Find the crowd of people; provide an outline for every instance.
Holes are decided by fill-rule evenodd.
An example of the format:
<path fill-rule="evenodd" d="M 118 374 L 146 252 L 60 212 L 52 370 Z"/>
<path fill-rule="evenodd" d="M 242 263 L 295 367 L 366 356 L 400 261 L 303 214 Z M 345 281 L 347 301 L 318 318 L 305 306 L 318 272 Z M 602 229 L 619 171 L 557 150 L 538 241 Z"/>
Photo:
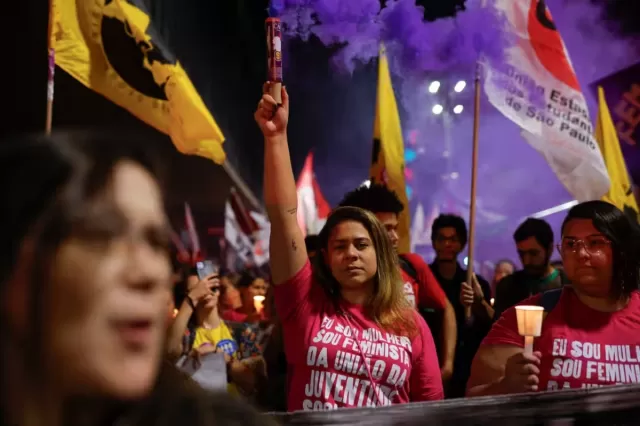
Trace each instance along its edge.
<path fill-rule="evenodd" d="M 476 274 L 470 284 L 459 258 L 467 243 L 467 226 L 461 217 L 443 213 L 433 222 L 432 241 L 436 259 L 429 265 L 417 253 L 398 253 L 398 216 L 404 207 L 395 193 L 378 183 L 353 189 L 333 210 L 319 235 L 304 237 L 297 220 L 297 196 L 287 140 L 289 94 L 282 88 L 282 104 L 276 104 L 267 87 L 254 116 L 264 136 L 264 200 L 271 227 L 269 272 L 217 270 L 204 276 L 197 267 L 172 264 L 160 177 L 152 157 L 140 141 L 123 140 L 122 135 L 68 133 L 36 138 L 15 138 L 0 145 L 0 192 L 7 202 L 0 208 L 3 250 L 0 259 L 2 302 L 2 386 L 13 391 L 0 398 L 2 424 L 251 424 L 271 424 L 259 411 L 327 410 L 354 407 L 375 407 L 441 399 L 593 387 L 640 382 L 640 242 L 637 226 L 616 207 L 600 200 L 581 203 L 569 210 L 557 239 L 546 221 L 528 218 L 513 234 L 522 269 L 507 261 L 498 261 L 492 283 Z M 532 352 L 527 354 L 518 326 L 516 305 L 541 306 L 546 313 Z M 212 358 L 221 362 L 224 385 L 213 397 L 196 382 L 196 372 Z M 563 263 L 551 263 L 555 249 Z"/>

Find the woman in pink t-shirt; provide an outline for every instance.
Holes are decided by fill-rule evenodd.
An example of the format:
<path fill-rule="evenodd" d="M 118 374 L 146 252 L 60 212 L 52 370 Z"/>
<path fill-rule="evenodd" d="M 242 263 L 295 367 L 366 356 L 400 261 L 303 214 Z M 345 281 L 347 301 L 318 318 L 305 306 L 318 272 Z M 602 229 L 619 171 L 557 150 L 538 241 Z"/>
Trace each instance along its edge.
<path fill-rule="evenodd" d="M 289 107 L 288 93 L 282 88 L 282 105 L 277 105 L 273 97 L 265 94 L 259 104 L 255 117 L 265 137 L 264 195 L 271 226 L 270 252 L 272 280 L 275 285 L 276 310 L 283 327 L 285 352 L 289 366 L 288 410 L 326 410 L 344 407 L 381 406 L 408 402 L 442 399 L 443 393 L 438 361 L 431 333 L 423 319 L 407 304 L 397 266 L 398 260 L 385 230 L 373 214 L 361 209 L 347 207 L 338 209 L 331 214 L 320 235 L 321 247 L 316 268 L 312 269 L 308 259 L 303 236 L 297 220 L 298 202 L 286 135 Z M 266 84 L 264 92 L 269 93 L 270 86 Z"/>
<path fill-rule="evenodd" d="M 549 309 L 543 322 L 541 336 L 535 339 L 533 356 L 523 354 L 523 338 L 518 333 L 515 307 L 505 311 L 483 342 L 475 357 L 468 386 L 468 396 L 598 387 L 608 385 L 640 382 L 640 324 L 639 263 L 638 232 L 624 214 L 613 205 L 600 201 L 590 201 L 573 207 L 562 225 L 562 240 L 558 247 L 563 259 L 565 271 L 572 284 L 559 291 L 554 299 L 552 293 L 537 295 L 524 301 L 522 305 L 541 305 Z M 553 301 L 550 307 L 544 300 Z"/>

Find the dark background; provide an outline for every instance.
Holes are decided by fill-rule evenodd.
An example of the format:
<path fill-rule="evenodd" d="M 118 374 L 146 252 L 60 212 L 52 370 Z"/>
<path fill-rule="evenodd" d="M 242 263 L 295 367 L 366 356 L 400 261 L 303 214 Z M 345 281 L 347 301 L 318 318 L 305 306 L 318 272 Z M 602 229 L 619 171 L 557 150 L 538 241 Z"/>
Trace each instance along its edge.
<path fill-rule="evenodd" d="M 226 137 L 225 150 L 229 159 L 257 197 L 261 198 L 262 140 L 252 115 L 265 77 L 266 50 L 264 32 L 267 0 L 146 0 L 155 26 L 184 66 Z M 314 151 L 317 176 L 326 198 L 333 206 L 344 193 L 361 183 L 368 175 L 375 102 L 376 63 L 361 67 L 352 75 L 339 75 L 329 69 L 330 51 L 312 40 L 307 43 L 289 40 L 285 47 L 285 81 L 292 96 L 292 110 L 289 134 L 294 172 L 298 173 L 308 152 Z M 53 129 L 71 126 L 116 127 L 141 133 L 148 141 L 149 148 L 160 151 L 167 161 L 169 214 L 176 229 L 183 226 L 183 202 L 190 202 L 201 236 L 209 227 L 223 226 L 223 209 L 230 187 L 230 180 L 222 168 L 205 159 L 177 154 L 167 137 L 146 126 L 127 112 L 86 88 L 58 69 L 56 77 Z M 3 1 L 1 33 L 3 43 L 1 75 L 3 110 L 0 120 L 0 134 L 21 131 L 40 131 L 44 129 L 46 101 L 48 0 L 43 0 Z M 566 201 L 567 195 L 536 154 L 519 140 L 514 144 L 525 159 L 538 160 L 542 168 L 525 173 L 513 166 L 513 153 L 492 140 L 510 130 L 518 140 L 516 128 L 501 117 L 491 122 L 490 109 L 483 105 L 484 123 L 490 131 L 481 130 L 483 149 L 480 162 L 479 206 L 491 213 L 505 214 L 509 220 L 494 226 L 478 225 L 490 247 L 488 257 L 495 257 L 496 238 L 504 236 L 504 253 L 512 253 L 511 232 L 524 215 Z M 601 70 L 604 61 L 594 59 L 592 52 L 615 52 L 609 39 L 585 39 L 586 33 L 579 31 L 581 16 L 574 15 L 583 9 L 568 7 L 579 3 L 589 4 L 588 0 L 549 0 L 549 6 L 559 11 L 565 40 L 572 54 L 581 81 L 586 84 L 610 72 Z M 415 168 L 415 184 L 426 208 L 441 201 L 428 198 L 441 187 L 441 142 L 436 132 L 423 135 L 426 150 Z M 467 182 L 464 172 L 469 163 L 469 117 L 461 117 L 460 132 L 454 134 L 454 171 L 460 171 L 460 182 Z M 526 202 L 512 202 L 518 194 L 512 189 L 527 186 L 532 172 L 541 176 L 546 183 L 538 197 L 529 194 Z M 465 215 L 466 185 L 450 187 L 448 196 L 454 200 L 440 208 Z M 634 0 L 618 0 L 611 5 L 632 4 Z M 615 15 L 627 18 L 635 16 L 630 5 L 631 12 Z M 627 34 L 637 28 L 626 25 Z M 592 12 L 585 8 L 585 16 Z"/>
<path fill-rule="evenodd" d="M 227 138 L 224 147 L 230 161 L 257 197 L 261 199 L 262 139 L 252 117 L 265 77 L 266 51 L 264 29 L 268 0 L 157 0 L 147 2 L 154 24 L 166 42 L 182 63 Z M 313 42 L 305 43 L 293 41 L 286 46 L 285 67 L 285 80 L 290 92 L 296 94 L 290 129 L 292 158 L 295 172 L 299 171 L 308 152 L 313 149 L 317 163 L 330 163 L 340 170 L 357 168 L 366 177 L 369 158 L 361 155 L 361 148 L 353 147 L 352 140 L 369 140 L 372 131 L 375 96 L 375 65 L 365 67 L 352 76 L 332 76 L 329 69 L 330 51 Z M 171 216 L 176 225 L 181 225 L 184 200 L 191 204 L 200 232 L 209 227 L 223 225 L 223 209 L 231 182 L 222 168 L 205 159 L 180 155 L 173 148 L 168 138 L 137 120 L 127 112 L 99 95 L 87 89 L 61 70 L 56 69 L 53 129 L 82 126 L 132 129 L 148 138 L 149 148 L 157 150 L 167 159 L 169 176 L 168 203 Z M 11 2 L 3 30 L 4 40 L 14 40 L 4 58 L 15 57 L 16 61 L 6 61 L 2 71 L 5 91 L 5 105 L 11 105 L 0 124 L 1 133 L 43 130 L 45 117 L 47 68 L 46 39 L 48 1 Z M 366 111 L 357 126 L 346 121 L 348 116 L 343 111 Z M 344 182 L 344 189 L 336 188 L 336 194 L 353 188 L 354 182 Z M 342 147 L 339 157 L 330 149 L 336 145 Z M 364 101 L 370 108 L 361 108 Z M 330 139 L 332 144 L 321 144 Z M 8 26 L 19 23 L 14 29 Z"/>

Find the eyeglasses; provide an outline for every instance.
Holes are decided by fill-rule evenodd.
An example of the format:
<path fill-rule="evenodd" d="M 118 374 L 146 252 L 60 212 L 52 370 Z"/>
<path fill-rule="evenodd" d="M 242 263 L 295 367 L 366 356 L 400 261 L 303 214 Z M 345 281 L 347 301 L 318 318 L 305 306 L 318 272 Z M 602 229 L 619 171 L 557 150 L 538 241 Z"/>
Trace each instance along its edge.
<path fill-rule="evenodd" d="M 557 246 L 559 251 L 561 254 L 578 253 L 581 247 L 584 248 L 587 253 L 592 254 L 596 254 L 600 253 L 612 243 L 606 237 L 595 236 L 593 237 L 589 237 L 583 240 L 579 239 L 567 238 L 563 239 L 561 243 Z"/>

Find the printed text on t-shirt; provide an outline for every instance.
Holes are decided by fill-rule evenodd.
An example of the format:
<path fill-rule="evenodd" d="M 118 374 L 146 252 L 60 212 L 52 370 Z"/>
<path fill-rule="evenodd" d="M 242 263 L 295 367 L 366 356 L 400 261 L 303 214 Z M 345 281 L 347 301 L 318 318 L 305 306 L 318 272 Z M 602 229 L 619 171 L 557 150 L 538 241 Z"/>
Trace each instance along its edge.
<path fill-rule="evenodd" d="M 305 397 L 302 409 L 315 411 L 333 409 L 340 407 L 372 407 L 380 405 L 391 405 L 410 374 L 412 345 L 409 338 L 388 333 L 372 328 L 361 330 L 341 323 L 332 318 L 324 317 L 319 331 L 312 338 L 306 354 L 306 363 L 310 368 L 310 376 L 304 389 Z"/>
<path fill-rule="evenodd" d="M 571 382 L 583 383 L 579 386 L 585 388 L 600 387 L 606 385 L 640 383 L 640 345 L 618 345 L 584 342 L 573 340 L 558 338 L 553 340 L 552 353 L 552 360 L 549 380 L 547 386 L 547 390 L 567 389 L 572 387 Z"/>

